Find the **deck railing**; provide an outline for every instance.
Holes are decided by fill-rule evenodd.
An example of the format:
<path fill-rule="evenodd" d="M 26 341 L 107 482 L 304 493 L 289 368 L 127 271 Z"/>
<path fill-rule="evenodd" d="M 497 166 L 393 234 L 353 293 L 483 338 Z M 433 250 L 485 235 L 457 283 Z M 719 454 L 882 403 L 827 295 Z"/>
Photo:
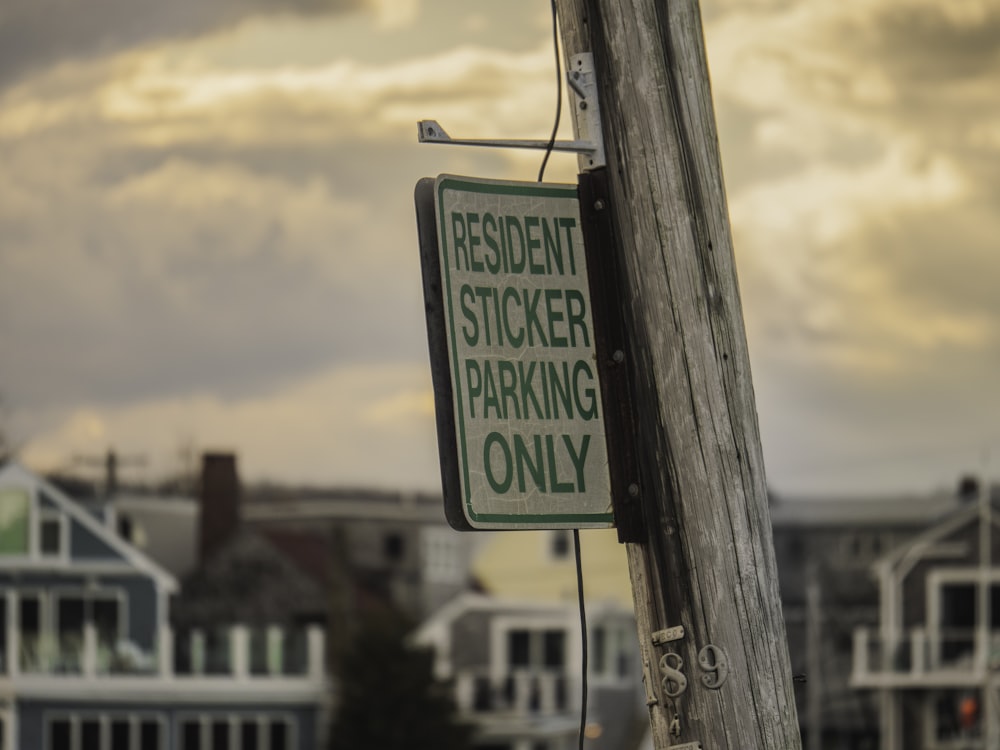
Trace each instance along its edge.
<path fill-rule="evenodd" d="M 325 673 L 325 643 L 323 630 L 317 626 L 294 629 L 275 627 L 252 628 L 240 625 L 208 629 L 190 628 L 176 631 L 168 626 L 161 628 L 154 642 L 145 646 L 126 639 L 113 640 L 99 634 L 93 625 L 86 623 L 81 633 L 59 635 L 27 633 L 8 627 L 4 638 L 0 638 L 0 676 L 13 677 L 19 675 L 143 676 L 174 679 L 193 678 L 234 677 L 248 680 L 285 679 L 322 679 Z"/>
<path fill-rule="evenodd" d="M 491 675 L 487 669 L 461 671 L 456 675 L 455 684 L 458 709 L 467 714 L 498 714 L 519 716 L 552 715 L 568 713 L 575 710 L 570 704 L 571 696 L 568 677 L 556 671 L 548 670 L 516 669 L 503 676 Z"/>
<path fill-rule="evenodd" d="M 861 626 L 854 631 L 853 658 L 851 681 L 857 687 L 901 686 L 922 684 L 947 686 L 973 684 L 982 679 L 985 669 L 1000 669 L 1000 631 L 978 631 L 973 629 L 947 628 L 933 630 L 915 628 L 888 636 Z"/>

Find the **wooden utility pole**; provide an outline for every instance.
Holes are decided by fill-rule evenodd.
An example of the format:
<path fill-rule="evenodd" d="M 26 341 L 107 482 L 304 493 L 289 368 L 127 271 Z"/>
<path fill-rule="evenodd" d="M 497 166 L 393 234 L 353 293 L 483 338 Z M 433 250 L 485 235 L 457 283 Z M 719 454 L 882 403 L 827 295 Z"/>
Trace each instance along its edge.
<path fill-rule="evenodd" d="M 794 750 L 801 747 L 778 587 L 761 450 L 698 5 L 695 0 L 557 0 L 566 55 L 592 51 L 598 84 L 607 162 L 607 194 L 594 201 L 610 208 L 620 251 L 619 298 L 625 309 L 624 360 L 629 369 L 637 446 L 636 500 L 645 518 L 640 540 L 627 546 L 655 749 L 667 747 Z"/>

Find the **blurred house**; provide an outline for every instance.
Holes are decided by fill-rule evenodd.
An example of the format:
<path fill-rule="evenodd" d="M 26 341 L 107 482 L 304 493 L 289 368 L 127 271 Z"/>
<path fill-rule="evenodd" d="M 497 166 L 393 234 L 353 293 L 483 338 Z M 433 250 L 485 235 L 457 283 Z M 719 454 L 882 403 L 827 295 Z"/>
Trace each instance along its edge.
<path fill-rule="evenodd" d="M 873 698 L 881 736 L 880 750 L 969 750 L 1000 747 L 1000 538 L 997 513 L 991 502 L 973 491 L 967 501 L 905 542 L 888 548 L 870 566 L 878 587 L 878 619 L 854 632 L 851 684 Z"/>
<path fill-rule="evenodd" d="M 576 748 L 580 722 L 582 673 L 579 611 L 574 603 L 517 601 L 469 593 L 452 600 L 427 620 L 416 632 L 414 642 L 434 648 L 436 677 L 452 682 L 461 719 L 475 726 L 475 749 L 482 750 L 570 750 Z M 588 750 L 625 750 L 636 747 L 647 725 L 636 644 L 635 625 L 631 611 L 610 603 L 591 606 L 587 614 L 589 639 L 587 746 Z"/>
<path fill-rule="evenodd" d="M 334 567 L 335 585 L 347 586 L 352 590 L 346 607 L 364 607 L 366 602 L 384 601 L 417 623 L 460 593 L 475 585 L 469 572 L 477 535 L 456 533 L 445 523 L 440 495 L 362 490 L 293 489 L 277 487 L 262 487 L 247 493 L 239 514 L 246 528 L 266 535 L 274 543 L 289 549 L 298 546 L 291 542 L 298 533 L 322 534 L 326 540 L 328 564 Z"/>
<path fill-rule="evenodd" d="M 279 628 L 254 628 L 242 623 L 180 629 L 171 626 L 171 596 L 178 591 L 177 578 L 120 537 L 109 514 L 94 515 L 58 488 L 14 463 L 0 467 L 0 747 L 46 750 L 206 750 L 237 747 L 250 750 L 286 750 L 316 747 L 322 735 L 330 686 L 323 668 L 323 631 L 312 627 L 294 638 Z M 289 642 L 301 645 L 298 650 L 285 647 Z"/>
<path fill-rule="evenodd" d="M 872 627 L 878 622 L 879 590 L 870 569 L 873 563 L 889 551 L 924 532 L 934 522 L 959 507 L 959 500 L 951 492 L 922 497 L 892 497 L 809 499 L 778 499 L 770 508 L 782 604 L 795 687 L 798 716 L 806 750 L 876 750 L 879 736 L 879 702 L 869 693 L 855 690 L 850 683 L 854 632 L 857 627 Z"/>

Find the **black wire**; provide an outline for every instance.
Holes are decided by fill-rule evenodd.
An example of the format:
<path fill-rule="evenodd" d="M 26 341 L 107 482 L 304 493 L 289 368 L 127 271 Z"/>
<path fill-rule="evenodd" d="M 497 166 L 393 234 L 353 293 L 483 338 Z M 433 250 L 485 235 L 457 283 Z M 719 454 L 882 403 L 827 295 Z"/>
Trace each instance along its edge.
<path fill-rule="evenodd" d="M 578 749 L 583 750 L 584 744 L 587 714 L 588 688 L 588 661 L 589 657 L 587 624 L 586 619 L 580 538 L 578 529 L 573 529 L 573 535 L 581 629 L 581 714 L 578 738 Z M 556 113 L 553 127 L 539 171 L 537 181 L 543 183 L 544 173 L 556 139 L 561 117 L 562 103 L 562 74 L 558 32 L 558 22 L 556 0 L 550 0 L 552 17 L 553 42 L 555 63 L 557 90 Z"/>
<path fill-rule="evenodd" d="M 581 716 L 578 743 L 579 750 L 583 750 L 586 725 L 588 693 L 588 634 L 585 609 L 581 550 L 579 530 L 573 528 L 573 535 L 576 566 L 578 596 L 582 638 L 582 665 L 581 669 L 582 679 Z"/>
<path fill-rule="evenodd" d="M 556 0 L 551 0 L 552 25 L 557 87 L 557 94 L 556 111 L 554 125 L 538 175 L 537 182 L 542 182 L 547 163 L 553 150 L 561 118 L 562 100 L 562 75 L 558 33 Z"/>

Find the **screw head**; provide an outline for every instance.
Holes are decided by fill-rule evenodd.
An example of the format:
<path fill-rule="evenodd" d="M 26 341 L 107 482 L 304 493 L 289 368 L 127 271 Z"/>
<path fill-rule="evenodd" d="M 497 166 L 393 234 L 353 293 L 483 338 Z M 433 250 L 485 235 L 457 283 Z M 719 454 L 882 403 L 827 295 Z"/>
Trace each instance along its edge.
<path fill-rule="evenodd" d="M 620 349 L 614 351 L 612 355 L 612 360 L 617 364 L 621 364 L 624 360 L 624 352 Z"/>
<path fill-rule="evenodd" d="M 606 205 L 603 199 L 597 199 L 594 203 L 594 209 L 599 211 L 605 209 Z"/>
<path fill-rule="evenodd" d="M 634 498 L 639 496 L 639 486 L 635 483 L 631 483 L 628 487 L 628 492 L 629 496 Z"/>

